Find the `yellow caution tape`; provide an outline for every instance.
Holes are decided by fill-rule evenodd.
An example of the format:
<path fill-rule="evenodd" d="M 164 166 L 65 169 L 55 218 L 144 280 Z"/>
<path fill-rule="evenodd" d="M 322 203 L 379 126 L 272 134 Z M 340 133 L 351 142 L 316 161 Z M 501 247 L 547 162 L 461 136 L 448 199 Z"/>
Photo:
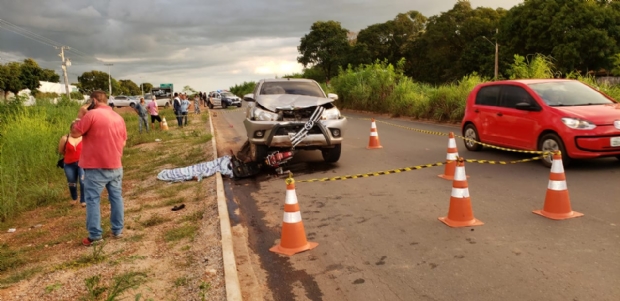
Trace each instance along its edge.
<path fill-rule="evenodd" d="M 352 175 L 348 175 L 335 177 L 315 179 L 303 180 L 297 181 L 300 182 L 310 183 L 313 182 L 322 182 L 343 180 L 352 179 L 365 178 L 377 176 L 386 175 L 423 169 L 437 166 L 441 166 L 447 164 L 444 162 L 438 162 L 438 163 L 422 165 L 401 168 L 384 171 Z"/>
<path fill-rule="evenodd" d="M 531 158 L 518 160 L 508 161 L 502 161 L 488 160 L 470 159 L 466 159 L 463 161 L 470 163 L 491 164 L 505 165 L 510 164 L 522 163 L 526 162 L 530 162 L 543 159 L 545 157 L 541 156 Z"/>
<path fill-rule="evenodd" d="M 323 182 L 344 180 L 365 178 L 386 175 L 417 170 L 439 166 L 443 166 L 449 162 L 438 162 L 438 163 L 414 166 L 407 167 L 383 171 L 374 172 L 361 174 L 349 175 L 333 177 L 314 179 L 304 180 L 297 181 L 297 182 L 304 183 Z M 515 164 L 519 163 L 530 162 L 542 159 L 542 156 L 538 156 L 531 158 L 518 160 L 508 161 L 483 160 L 475 159 L 464 159 L 461 157 L 458 159 L 468 163 L 491 164 L 504 165 L 511 164 Z"/>

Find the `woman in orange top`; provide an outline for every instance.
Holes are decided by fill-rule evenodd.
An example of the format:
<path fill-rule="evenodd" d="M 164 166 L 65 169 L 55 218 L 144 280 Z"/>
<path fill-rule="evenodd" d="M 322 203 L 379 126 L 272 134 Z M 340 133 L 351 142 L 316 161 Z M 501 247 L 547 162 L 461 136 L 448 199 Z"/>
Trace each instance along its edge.
<path fill-rule="evenodd" d="M 64 155 L 64 169 L 67 179 L 70 193 L 72 199 L 71 204 L 73 205 L 77 204 L 77 183 L 79 179 L 80 197 L 80 202 L 82 207 L 85 207 L 83 182 L 84 172 L 82 168 L 77 165 L 81 154 L 82 146 L 82 137 L 74 138 L 69 135 L 63 135 L 59 142 L 58 149 L 59 153 Z"/>

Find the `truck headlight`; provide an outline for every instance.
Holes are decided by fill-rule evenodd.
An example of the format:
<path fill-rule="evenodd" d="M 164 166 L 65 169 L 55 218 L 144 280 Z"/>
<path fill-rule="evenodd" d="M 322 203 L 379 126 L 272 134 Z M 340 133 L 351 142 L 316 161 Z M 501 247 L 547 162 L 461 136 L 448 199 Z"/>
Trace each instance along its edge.
<path fill-rule="evenodd" d="M 278 119 L 278 114 L 257 108 L 254 108 L 253 112 L 253 116 L 255 120 L 264 121 L 277 121 Z"/>
<path fill-rule="evenodd" d="M 572 129 L 589 130 L 596 128 L 596 125 L 589 121 L 576 118 L 561 118 L 562 122 L 568 127 Z"/>
<path fill-rule="evenodd" d="M 321 119 L 326 120 L 333 120 L 340 119 L 341 117 L 340 111 L 336 108 L 330 108 L 332 109 L 325 110 L 322 115 Z"/>

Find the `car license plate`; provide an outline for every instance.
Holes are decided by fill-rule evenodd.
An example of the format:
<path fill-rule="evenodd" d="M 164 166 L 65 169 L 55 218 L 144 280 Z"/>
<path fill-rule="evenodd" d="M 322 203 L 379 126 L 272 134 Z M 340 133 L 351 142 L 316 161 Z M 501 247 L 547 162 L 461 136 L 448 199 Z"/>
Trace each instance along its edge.
<path fill-rule="evenodd" d="M 610 138 L 610 143 L 611 147 L 620 147 L 620 137 L 614 137 Z"/>

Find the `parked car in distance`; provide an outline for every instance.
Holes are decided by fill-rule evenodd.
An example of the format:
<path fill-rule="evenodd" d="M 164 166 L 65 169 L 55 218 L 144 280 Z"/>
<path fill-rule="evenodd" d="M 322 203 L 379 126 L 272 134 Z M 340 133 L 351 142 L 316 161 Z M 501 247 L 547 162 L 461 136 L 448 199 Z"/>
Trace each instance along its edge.
<path fill-rule="evenodd" d="M 229 106 L 241 107 L 242 103 L 240 98 L 232 93 L 227 91 L 213 91 L 209 93 L 207 105 L 211 110 L 216 106 L 221 106 L 224 110 Z"/>
<path fill-rule="evenodd" d="M 170 106 L 170 102 L 171 100 L 170 98 L 165 96 L 165 94 L 161 94 L 158 96 L 156 96 L 156 102 L 158 107 L 166 107 L 166 108 Z M 153 94 L 147 93 L 144 97 L 146 103 L 148 104 L 152 100 Z"/>
<path fill-rule="evenodd" d="M 114 107 L 126 107 L 128 106 L 134 108 L 136 106 L 134 105 L 140 101 L 132 98 L 133 97 L 122 95 L 117 95 L 119 96 L 114 96 L 112 100 L 111 101 L 114 105 Z"/>
<path fill-rule="evenodd" d="M 464 117 L 461 124 L 463 136 L 476 141 L 508 148 L 523 150 L 552 151 L 561 151 L 564 165 L 568 165 L 572 159 L 582 159 L 606 157 L 615 157 L 620 159 L 620 104 L 600 91 L 576 80 L 554 79 L 529 79 L 500 81 L 481 84 L 475 87 L 467 99 Z M 471 151 L 482 150 L 482 145 L 465 139 L 465 147 Z M 553 160 L 551 156 L 545 156 L 541 163 L 550 168 Z"/>
<path fill-rule="evenodd" d="M 250 156 L 253 161 L 262 161 L 270 151 L 281 150 L 287 150 L 291 148 L 293 139 L 300 139 L 293 136 L 308 124 L 310 118 L 315 117 L 317 121 L 307 125 L 311 127 L 304 138 L 296 145 L 295 149 L 310 150 L 321 150 L 324 161 L 332 163 L 338 161 L 341 155 L 341 147 L 347 120 L 333 103 L 338 96 L 334 94 L 327 95 L 316 81 L 308 79 L 265 79 L 258 82 L 253 93 L 244 96 L 244 100 L 248 102 L 244 124 L 250 146 Z"/>

